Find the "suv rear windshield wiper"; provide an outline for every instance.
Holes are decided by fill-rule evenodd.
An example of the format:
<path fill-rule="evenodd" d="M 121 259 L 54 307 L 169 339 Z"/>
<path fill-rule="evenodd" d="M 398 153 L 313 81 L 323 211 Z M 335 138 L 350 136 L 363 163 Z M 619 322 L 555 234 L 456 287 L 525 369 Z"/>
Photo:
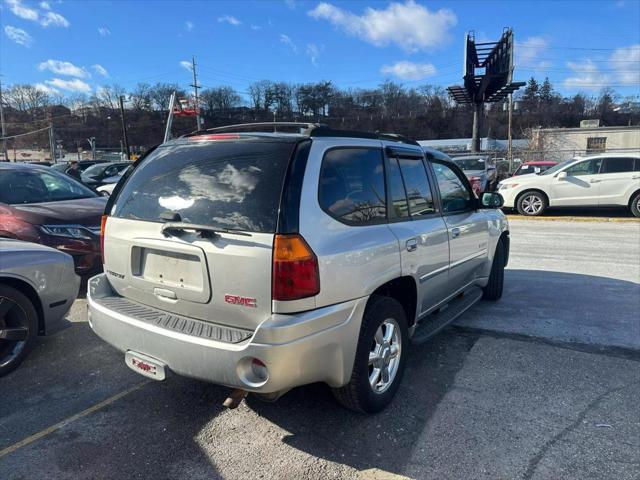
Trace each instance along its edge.
<path fill-rule="evenodd" d="M 178 233 L 186 231 L 194 231 L 200 233 L 202 237 L 212 236 L 216 234 L 223 233 L 251 237 L 252 235 L 248 233 L 235 230 L 216 227 L 205 225 L 188 223 L 186 222 L 166 222 L 162 227 L 161 231 L 163 234 Z"/>

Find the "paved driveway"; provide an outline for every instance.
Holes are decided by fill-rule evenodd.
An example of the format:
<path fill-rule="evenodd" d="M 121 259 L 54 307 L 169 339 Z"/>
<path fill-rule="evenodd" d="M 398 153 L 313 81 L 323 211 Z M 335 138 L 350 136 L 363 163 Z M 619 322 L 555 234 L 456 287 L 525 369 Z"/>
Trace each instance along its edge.
<path fill-rule="evenodd" d="M 377 416 L 361 416 L 338 407 L 325 387 L 317 385 L 296 389 L 272 405 L 249 397 L 235 412 L 220 407 L 229 390 L 175 376 L 162 383 L 147 381 L 124 366 L 122 355 L 100 341 L 87 326 L 85 300 L 76 300 L 70 318 L 72 326 L 54 336 L 42 339 L 23 367 L 0 381 L 0 479 L 65 478 L 239 479 L 258 478 L 349 478 L 518 479 L 596 478 L 637 479 L 640 472 L 640 420 L 637 403 L 640 396 L 640 362 L 638 308 L 640 293 L 640 224 L 513 221 L 512 226 L 512 255 L 507 277 L 506 296 L 498 304 L 480 304 L 430 342 L 412 350 L 404 380 L 392 406 Z"/>

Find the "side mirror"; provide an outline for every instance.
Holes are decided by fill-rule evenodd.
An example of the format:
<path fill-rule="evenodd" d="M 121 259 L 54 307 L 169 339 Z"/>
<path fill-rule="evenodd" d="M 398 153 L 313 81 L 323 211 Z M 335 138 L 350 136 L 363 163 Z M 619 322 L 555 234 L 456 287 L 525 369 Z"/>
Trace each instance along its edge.
<path fill-rule="evenodd" d="M 556 176 L 558 180 L 565 180 L 567 178 L 567 174 L 564 170 L 563 172 L 559 172 Z"/>
<path fill-rule="evenodd" d="M 483 192 L 481 196 L 481 203 L 483 208 L 487 208 L 496 209 L 501 208 L 504 204 L 504 200 L 501 194 L 496 192 Z"/>

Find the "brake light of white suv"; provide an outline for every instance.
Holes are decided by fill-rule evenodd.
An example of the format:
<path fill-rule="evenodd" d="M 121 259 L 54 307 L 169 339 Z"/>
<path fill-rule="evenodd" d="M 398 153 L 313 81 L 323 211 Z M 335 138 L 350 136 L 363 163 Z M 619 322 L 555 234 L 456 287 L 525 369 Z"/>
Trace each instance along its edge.
<path fill-rule="evenodd" d="M 279 235 L 274 236 L 273 263 L 272 295 L 273 300 L 286 301 L 301 299 L 317 295 L 320 291 L 319 271 L 317 257 L 301 235 Z"/>

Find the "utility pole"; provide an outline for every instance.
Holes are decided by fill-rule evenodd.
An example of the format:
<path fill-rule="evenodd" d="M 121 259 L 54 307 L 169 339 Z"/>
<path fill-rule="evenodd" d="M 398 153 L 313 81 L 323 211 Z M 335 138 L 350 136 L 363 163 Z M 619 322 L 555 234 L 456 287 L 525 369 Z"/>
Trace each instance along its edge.
<path fill-rule="evenodd" d="M 202 129 L 201 124 L 201 119 L 199 113 L 199 102 L 198 91 L 199 87 L 197 82 L 196 65 L 194 56 L 192 56 L 192 62 L 193 84 L 191 85 L 194 89 L 195 105 L 197 128 L 198 132 Z"/>
<path fill-rule="evenodd" d="M 513 170 L 513 165 L 512 142 L 512 118 L 513 102 L 512 95 L 511 92 L 508 96 L 508 154 L 509 174 L 511 174 Z"/>
<path fill-rule="evenodd" d="M 1 134 L 3 138 L 2 143 L 2 151 L 4 155 L 4 161 L 9 161 L 7 150 L 6 139 L 4 138 L 6 135 L 4 115 L 3 107 L 2 86 L 0 79 L 0 116 Z"/>
<path fill-rule="evenodd" d="M 121 95 L 119 98 L 119 104 L 121 116 L 123 134 L 123 138 L 125 151 L 125 156 L 128 161 L 130 158 L 130 154 L 128 138 L 127 132 L 125 115 L 123 101 L 124 103 L 124 97 Z"/>
<path fill-rule="evenodd" d="M 473 103 L 473 115 L 472 138 L 472 152 L 476 153 L 480 152 L 481 148 L 481 141 L 480 136 L 483 111 L 483 103 Z"/>
<path fill-rule="evenodd" d="M 55 165 L 57 158 L 56 160 L 55 139 L 53 127 L 53 124 L 50 124 L 49 129 L 49 140 L 51 156 L 51 160 Z"/>

